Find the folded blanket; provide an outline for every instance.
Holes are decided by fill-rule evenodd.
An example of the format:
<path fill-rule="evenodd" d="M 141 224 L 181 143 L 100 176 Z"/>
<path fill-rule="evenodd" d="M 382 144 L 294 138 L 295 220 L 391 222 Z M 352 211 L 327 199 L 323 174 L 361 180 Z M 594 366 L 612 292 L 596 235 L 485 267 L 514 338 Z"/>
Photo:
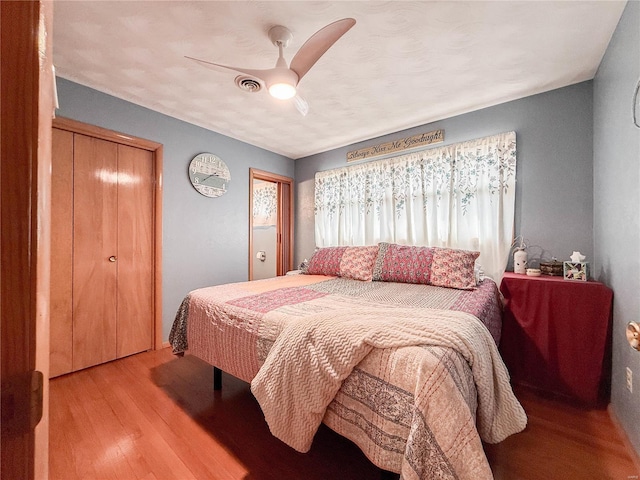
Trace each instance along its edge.
<path fill-rule="evenodd" d="M 454 349 L 462 355 L 471 368 L 478 393 L 477 427 L 481 438 L 488 443 L 496 443 L 513 434 L 523 430 L 526 425 L 526 416 L 509 385 L 509 376 L 492 337 L 484 325 L 473 315 L 458 311 L 374 306 L 366 308 L 344 309 L 319 313 L 287 325 L 277 338 L 264 363 L 251 383 L 251 390 L 259 402 L 271 431 L 277 437 L 300 452 L 308 451 L 328 405 L 333 400 L 343 381 L 363 358 L 373 349 L 395 348 L 407 346 L 436 345 Z M 274 311 L 266 315 L 278 317 L 281 313 Z M 416 379 L 421 384 L 429 379 Z"/>

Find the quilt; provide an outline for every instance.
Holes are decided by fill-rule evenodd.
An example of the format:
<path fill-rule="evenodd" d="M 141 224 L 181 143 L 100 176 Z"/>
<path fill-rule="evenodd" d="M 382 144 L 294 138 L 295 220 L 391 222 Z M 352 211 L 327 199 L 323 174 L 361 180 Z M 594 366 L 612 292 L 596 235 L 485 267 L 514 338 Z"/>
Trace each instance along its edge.
<path fill-rule="evenodd" d="M 526 417 L 509 386 L 508 375 L 496 348 L 500 333 L 500 309 L 496 285 L 487 278 L 476 290 L 468 291 L 422 285 L 370 282 L 314 275 L 293 275 L 273 279 L 217 286 L 193 291 L 183 300 L 169 337 L 176 354 L 186 351 L 250 383 L 273 433 L 298 451 L 308 450 L 320 421 L 357 444 L 372 462 L 385 470 L 400 472 L 403 479 L 466 478 L 493 478 L 482 447 L 482 440 L 494 443 L 525 428 Z"/>

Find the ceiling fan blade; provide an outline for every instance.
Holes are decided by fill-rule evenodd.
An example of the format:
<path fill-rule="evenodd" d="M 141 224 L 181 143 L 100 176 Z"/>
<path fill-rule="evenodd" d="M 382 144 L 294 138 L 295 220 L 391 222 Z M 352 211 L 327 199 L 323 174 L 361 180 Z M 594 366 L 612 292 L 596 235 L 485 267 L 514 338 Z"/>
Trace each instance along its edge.
<path fill-rule="evenodd" d="M 299 50 L 291 61 L 290 68 L 297 74 L 300 80 L 305 75 L 318 60 L 336 41 L 355 25 L 356 20 L 352 18 L 345 18 L 332 23 L 322 28 L 308 39 Z"/>
<path fill-rule="evenodd" d="M 257 78 L 262 81 L 266 83 L 273 73 L 274 69 L 248 69 L 228 66 L 207 61 L 194 58 L 193 57 L 185 56 L 185 58 L 189 59 L 209 68 L 215 67 L 219 67 L 223 68 L 248 75 Z"/>
<path fill-rule="evenodd" d="M 299 112 L 302 116 L 306 116 L 308 114 L 309 110 L 309 106 L 306 100 L 303 98 L 298 94 L 296 94 L 292 99 L 293 102 L 295 107 Z"/>
<path fill-rule="evenodd" d="M 272 84 L 284 81 L 294 86 L 295 87 L 299 80 L 295 72 L 288 68 L 287 67 L 279 66 L 269 69 L 248 69 L 228 66 L 186 56 L 185 58 L 192 60 L 206 67 L 215 69 L 215 67 L 219 67 L 248 75 L 259 80 L 268 87 Z"/>

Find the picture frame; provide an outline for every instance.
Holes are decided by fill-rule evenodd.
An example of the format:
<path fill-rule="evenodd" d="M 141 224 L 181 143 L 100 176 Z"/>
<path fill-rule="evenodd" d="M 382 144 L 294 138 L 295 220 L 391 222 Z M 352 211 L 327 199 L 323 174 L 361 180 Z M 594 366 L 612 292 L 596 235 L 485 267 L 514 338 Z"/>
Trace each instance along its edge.
<path fill-rule="evenodd" d="M 589 266 L 588 262 L 579 262 L 565 261 L 563 265 L 563 276 L 565 280 L 576 281 L 588 281 L 589 275 Z"/>

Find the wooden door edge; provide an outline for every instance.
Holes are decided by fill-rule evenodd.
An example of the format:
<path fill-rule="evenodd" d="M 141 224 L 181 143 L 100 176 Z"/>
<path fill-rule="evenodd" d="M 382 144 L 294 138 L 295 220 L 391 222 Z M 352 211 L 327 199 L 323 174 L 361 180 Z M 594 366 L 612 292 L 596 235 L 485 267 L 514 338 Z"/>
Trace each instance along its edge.
<path fill-rule="evenodd" d="M 159 145 L 154 152 L 154 159 L 155 163 L 154 167 L 155 177 L 154 206 L 155 207 L 154 218 L 155 233 L 154 234 L 154 299 L 155 303 L 154 308 L 154 333 L 153 350 L 163 349 L 162 289 L 162 264 L 163 230 L 163 146 Z"/>

